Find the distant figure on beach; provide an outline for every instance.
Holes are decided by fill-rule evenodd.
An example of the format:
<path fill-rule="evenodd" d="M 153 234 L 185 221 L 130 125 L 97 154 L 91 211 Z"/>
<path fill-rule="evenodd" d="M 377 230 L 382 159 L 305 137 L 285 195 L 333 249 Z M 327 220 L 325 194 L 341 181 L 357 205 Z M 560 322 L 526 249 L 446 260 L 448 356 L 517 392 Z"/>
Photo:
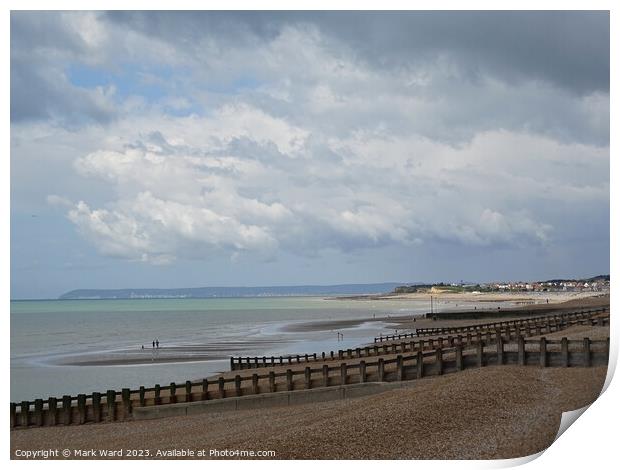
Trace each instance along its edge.
<path fill-rule="evenodd" d="M 144 345 L 141 345 L 141 349 L 144 350 Z"/>
<path fill-rule="evenodd" d="M 153 340 L 152 343 L 152 347 L 154 350 L 155 346 L 155 340 Z"/>
<path fill-rule="evenodd" d="M 156 348 L 159 349 L 159 341 L 160 340 L 156 339 L 155 344 L 156 344 Z"/>

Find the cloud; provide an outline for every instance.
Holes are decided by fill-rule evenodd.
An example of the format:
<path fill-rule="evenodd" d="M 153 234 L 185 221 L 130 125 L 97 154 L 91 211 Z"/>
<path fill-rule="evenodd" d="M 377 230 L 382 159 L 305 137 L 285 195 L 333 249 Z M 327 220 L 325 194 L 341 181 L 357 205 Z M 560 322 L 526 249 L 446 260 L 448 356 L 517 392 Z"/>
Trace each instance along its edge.
<path fill-rule="evenodd" d="M 609 200 L 609 30 L 607 13 L 562 12 L 486 13 L 428 12 L 395 13 L 79 12 L 14 12 L 11 16 L 11 78 L 12 158 L 19 160 L 15 183 L 54 205 L 70 204 L 66 215 L 84 237 L 107 256 L 165 265 L 179 259 L 209 259 L 223 254 L 238 261 L 247 255 L 272 260 L 282 253 L 319 257 L 328 252 L 350 253 L 396 246 L 405 251 L 434 243 L 466 250 L 481 248 L 544 249 L 583 232 L 582 221 L 588 217 L 604 227 Z M 34 184 L 25 168 L 50 166 L 53 159 L 57 177 Z"/>

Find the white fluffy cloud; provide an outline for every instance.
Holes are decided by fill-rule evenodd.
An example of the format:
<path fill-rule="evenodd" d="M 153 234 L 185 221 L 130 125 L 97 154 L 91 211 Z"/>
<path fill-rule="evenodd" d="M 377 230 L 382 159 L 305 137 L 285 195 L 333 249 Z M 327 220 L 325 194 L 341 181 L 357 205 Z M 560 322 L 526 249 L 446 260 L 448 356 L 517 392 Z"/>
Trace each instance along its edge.
<path fill-rule="evenodd" d="M 327 250 L 349 251 L 391 245 L 407 247 L 438 241 L 464 247 L 543 247 L 578 229 L 582 217 L 609 205 L 609 96 L 588 73 L 581 84 L 558 84 L 562 74 L 542 69 L 510 81 L 497 67 L 505 62 L 483 44 L 478 51 L 461 50 L 459 43 L 391 52 L 384 64 L 347 35 L 352 31 L 334 32 L 319 21 L 267 22 L 266 32 L 256 33 L 249 25 L 227 35 L 214 20 L 208 29 L 191 20 L 158 24 L 158 17 L 117 18 L 95 13 L 62 13 L 38 22 L 25 13 L 14 17 L 12 55 L 14 73 L 39 78 L 46 98 L 21 96 L 19 79 L 12 93 L 18 124 L 13 125 L 14 146 L 28 147 L 32 166 L 44 160 L 50 139 L 58 142 L 54 156 L 69 148 L 73 163 L 64 176 L 71 180 L 71 196 L 55 190 L 48 202 L 60 206 L 71 204 L 67 217 L 104 255 L 166 264 L 177 258 L 206 259 L 216 253 L 238 257 L 248 252 L 269 260 L 282 251 L 313 256 Z M 119 86 L 78 87 L 70 83 L 66 70 L 74 63 L 113 75 Z M 73 119 L 71 130 L 59 128 L 58 115 Z M 43 109 L 48 125 L 27 123 Z M 474 57 L 480 69 L 473 73 L 463 58 Z M 159 86 L 153 96 L 141 96 L 139 90 Z M 31 55 L 42 67 L 29 74 Z M 49 141 L 28 138 L 38 133 L 50 133 Z M 55 31 L 48 44 L 35 38 Z M 82 116 L 92 117 L 99 125 L 81 123 Z M 391 32 L 386 30 L 375 39 L 378 45 Z M 89 189 L 91 184 L 98 188 L 96 202 Z M 537 65 L 524 58 L 528 71 Z"/>

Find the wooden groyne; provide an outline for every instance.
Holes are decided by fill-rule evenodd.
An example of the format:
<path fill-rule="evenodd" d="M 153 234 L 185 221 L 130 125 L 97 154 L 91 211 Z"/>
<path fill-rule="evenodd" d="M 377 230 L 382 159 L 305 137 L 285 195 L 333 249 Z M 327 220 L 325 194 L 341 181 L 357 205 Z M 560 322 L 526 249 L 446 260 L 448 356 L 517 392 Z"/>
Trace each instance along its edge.
<path fill-rule="evenodd" d="M 395 358 L 385 359 L 381 357 L 370 360 L 361 359 L 355 363 L 326 364 L 313 368 L 307 365 L 304 369 L 242 375 L 237 375 L 233 378 L 220 377 L 216 380 L 188 381 L 179 385 L 172 383 L 168 386 L 140 387 L 137 391 L 126 388 L 121 391 L 109 390 L 104 394 L 95 392 L 89 395 L 63 396 L 61 400 L 51 397 L 46 400 L 39 399 L 32 402 L 11 403 L 10 418 L 12 428 L 80 424 L 132 420 L 134 408 L 266 394 L 283 391 L 306 390 L 323 387 L 344 386 L 355 383 L 404 381 L 458 372 L 464 370 L 494 365 L 510 365 L 552 367 L 588 367 L 607 364 L 609 355 L 609 339 L 592 341 L 588 337 L 581 340 L 546 340 L 545 338 L 529 340 L 520 335 L 515 341 L 506 341 L 498 332 L 495 337 L 481 336 L 479 341 L 468 344 L 466 338 L 459 335 L 450 347 L 439 346 L 433 351 L 418 350 L 413 354 L 398 354 Z"/>
<path fill-rule="evenodd" d="M 415 332 L 381 336 L 374 338 L 374 343 L 383 342 L 423 336 L 443 334 L 464 334 L 478 331 L 502 329 L 524 329 L 542 327 L 550 321 L 555 323 L 562 322 L 570 322 L 576 320 L 589 319 L 594 316 L 602 314 L 609 313 L 609 307 L 563 313 L 495 322 L 483 323 L 457 327 L 421 328 L 417 328 Z"/>
<path fill-rule="evenodd" d="M 391 335 L 374 339 L 374 346 L 369 346 L 350 349 L 308 354 L 281 356 L 262 356 L 230 357 L 230 371 L 238 370 L 314 363 L 328 361 L 402 353 L 435 348 L 444 346 L 451 347 L 456 339 L 456 334 L 460 332 L 466 339 L 468 345 L 474 341 L 479 341 L 482 334 L 490 337 L 500 331 L 505 340 L 515 339 L 519 336 L 530 337 L 560 331 L 576 324 L 599 325 L 609 325 L 609 316 L 604 316 L 600 318 L 591 318 L 595 315 L 605 314 L 606 309 L 573 312 L 562 315 L 557 315 L 533 318 L 526 320 L 516 320 L 504 322 L 500 322 L 446 329 L 447 337 L 424 340 L 413 334 Z M 393 342 L 405 339 L 411 340 L 400 344 Z M 388 342 L 393 344 L 378 344 Z M 448 333 L 454 333 L 453 337 Z"/>

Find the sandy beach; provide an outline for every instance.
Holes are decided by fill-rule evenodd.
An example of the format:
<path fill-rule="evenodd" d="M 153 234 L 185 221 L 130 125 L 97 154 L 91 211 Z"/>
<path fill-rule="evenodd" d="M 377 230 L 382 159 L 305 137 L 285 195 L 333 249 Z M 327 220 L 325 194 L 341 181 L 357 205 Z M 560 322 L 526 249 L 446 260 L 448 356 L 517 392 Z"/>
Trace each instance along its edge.
<path fill-rule="evenodd" d="M 277 459 L 480 459 L 515 458 L 539 452 L 552 444 L 558 429 L 562 412 L 580 408 L 593 402 L 601 391 L 608 367 L 547 368 L 508 366 L 491 366 L 411 382 L 402 388 L 360 398 L 254 410 L 209 413 L 191 416 L 164 418 L 153 421 L 121 422 L 11 430 L 11 450 L 33 450 L 44 448 L 66 448 L 69 441 L 73 448 L 114 449 L 148 449 L 150 458 L 157 458 L 157 450 L 188 449 L 196 452 L 203 449 L 273 450 Z M 569 338 L 607 339 L 610 327 L 575 325 L 565 330 L 545 335 L 548 339 Z M 293 365 L 284 368 L 304 367 Z M 237 372 L 227 372 L 226 377 Z"/>

